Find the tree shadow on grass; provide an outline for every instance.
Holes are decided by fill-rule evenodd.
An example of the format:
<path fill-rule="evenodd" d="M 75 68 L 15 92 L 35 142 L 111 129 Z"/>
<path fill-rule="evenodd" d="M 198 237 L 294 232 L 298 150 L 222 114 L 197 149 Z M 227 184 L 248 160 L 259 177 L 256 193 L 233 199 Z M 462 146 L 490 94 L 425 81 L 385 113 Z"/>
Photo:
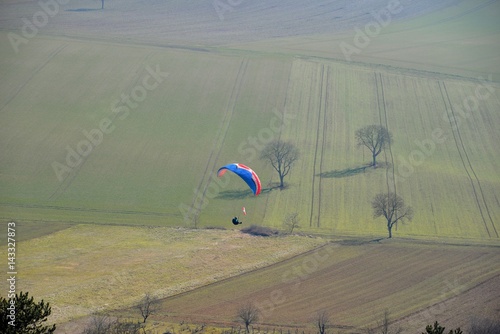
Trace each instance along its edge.
<path fill-rule="evenodd" d="M 234 200 L 241 199 L 254 196 L 252 191 L 248 190 L 229 190 L 225 191 L 221 191 L 215 198 L 219 199 L 230 200 Z"/>
<path fill-rule="evenodd" d="M 219 199 L 230 200 L 235 200 L 253 197 L 255 197 L 252 191 L 250 190 L 228 190 L 224 191 L 221 191 L 215 198 Z M 262 188 L 261 191 L 260 195 L 267 193 L 268 193 L 274 189 L 278 188 L 280 187 L 270 187 L 268 188 Z"/>
<path fill-rule="evenodd" d="M 389 163 L 381 162 L 374 167 L 370 164 L 367 164 L 359 166 L 347 168 L 346 169 L 329 171 L 318 174 L 316 175 L 324 178 L 342 178 L 347 177 L 354 176 L 361 173 L 369 172 L 375 170 L 379 168 L 388 168 L 391 166 Z"/>
<path fill-rule="evenodd" d="M 366 172 L 366 170 L 371 168 L 372 170 L 371 166 L 367 165 L 363 165 L 363 166 L 352 167 L 340 170 L 335 170 L 324 172 L 319 174 L 320 177 L 325 178 L 341 178 L 353 176 L 362 173 Z"/>

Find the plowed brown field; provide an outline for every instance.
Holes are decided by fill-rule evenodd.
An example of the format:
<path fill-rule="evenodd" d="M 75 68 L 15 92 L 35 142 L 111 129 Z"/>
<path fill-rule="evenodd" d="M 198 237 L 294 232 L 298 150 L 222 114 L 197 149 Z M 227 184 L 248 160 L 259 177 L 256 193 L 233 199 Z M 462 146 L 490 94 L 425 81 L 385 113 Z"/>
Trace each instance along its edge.
<path fill-rule="evenodd" d="M 350 332 L 358 332 L 370 327 L 375 327 L 382 318 L 384 310 L 388 310 L 392 319 L 407 332 L 423 331 L 426 324 L 443 320 L 451 326 L 465 328 L 472 317 L 493 319 L 500 310 L 498 284 L 500 280 L 500 250 L 496 247 L 462 246 L 443 246 L 406 242 L 383 241 L 356 245 L 345 245 L 333 244 L 274 266 L 163 300 L 161 309 L 169 316 L 162 321 L 188 321 L 192 323 L 210 323 L 229 325 L 236 320 L 236 312 L 243 303 L 250 301 L 260 309 L 260 320 L 256 327 L 265 328 L 291 327 L 307 328 L 307 324 L 312 327 L 319 311 L 328 311 L 333 328 L 342 328 Z"/>

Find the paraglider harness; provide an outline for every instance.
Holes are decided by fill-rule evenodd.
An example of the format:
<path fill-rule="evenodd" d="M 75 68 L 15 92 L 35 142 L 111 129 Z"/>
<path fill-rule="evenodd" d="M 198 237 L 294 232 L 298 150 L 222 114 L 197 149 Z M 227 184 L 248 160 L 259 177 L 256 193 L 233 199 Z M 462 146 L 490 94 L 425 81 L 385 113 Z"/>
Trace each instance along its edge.
<path fill-rule="evenodd" d="M 238 218 L 239 217 L 235 217 L 232 219 L 232 223 L 235 225 L 238 225 L 243 223 L 239 221 Z"/>

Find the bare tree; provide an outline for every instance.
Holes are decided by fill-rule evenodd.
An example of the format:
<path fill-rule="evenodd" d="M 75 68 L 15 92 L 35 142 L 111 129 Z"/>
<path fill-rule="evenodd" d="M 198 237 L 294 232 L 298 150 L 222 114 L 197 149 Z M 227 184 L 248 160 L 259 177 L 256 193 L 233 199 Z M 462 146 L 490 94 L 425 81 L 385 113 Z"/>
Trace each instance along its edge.
<path fill-rule="evenodd" d="M 294 144 L 290 142 L 286 142 L 279 140 L 274 140 L 266 145 L 262 152 L 261 151 L 260 159 L 268 161 L 277 172 L 279 176 L 280 182 L 280 188 L 284 188 L 284 178 L 289 172 L 294 163 L 298 160 L 299 156 L 299 150 Z"/>
<path fill-rule="evenodd" d="M 404 200 L 398 195 L 392 192 L 387 193 L 380 193 L 375 196 L 372 202 L 372 207 L 374 211 L 374 219 L 382 216 L 386 219 L 387 223 L 387 227 L 389 235 L 388 238 L 392 238 L 392 228 L 397 222 L 406 220 L 411 221 L 413 217 L 413 210 L 411 207 L 407 207 L 404 203 Z"/>
<path fill-rule="evenodd" d="M 384 316 L 382 322 L 380 323 L 379 321 L 377 329 L 368 329 L 368 334 L 374 334 L 378 333 L 383 334 L 401 334 L 404 330 L 400 327 L 399 327 L 395 329 L 391 329 L 390 323 L 390 319 L 389 315 L 390 315 L 389 311 L 386 309 L 384 312 Z"/>
<path fill-rule="evenodd" d="M 112 330 L 115 320 L 110 318 L 108 315 L 102 315 L 94 314 L 90 320 L 90 321 L 84 329 L 82 333 L 83 334 L 95 334 L 108 333 Z"/>
<path fill-rule="evenodd" d="M 155 312 L 155 310 L 158 300 L 156 297 L 152 297 L 150 293 L 146 293 L 139 304 L 137 306 L 140 312 L 143 319 L 143 323 L 145 323 L 148 317 Z"/>
<path fill-rule="evenodd" d="M 249 333 L 249 327 L 250 325 L 258 320 L 258 316 L 259 312 L 257 307 L 253 304 L 253 303 L 249 302 L 240 307 L 237 314 L 238 319 L 240 320 L 245 324 L 246 332 Z"/>
<path fill-rule="evenodd" d="M 376 167 L 376 158 L 381 152 L 385 148 L 390 144 L 391 140 L 391 135 L 388 130 L 384 127 L 380 125 L 370 125 L 364 127 L 357 130 L 355 134 L 358 146 L 366 146 L 370 151 L 372 155 L 372 161 L 371 166 Z"/>
<path fill-rule="evenodd" d="M 319 311 L 317 315 L 316 324 L 318 329 L 318 333 L 320 334 L 324 334 L 326 333 L 326 329 L 329 324 L 330 320 L 329 319 L 329 315 L 326 310 L 325 312 L 323 309 L 323 311 Z"/>
<path fill-rule="evenodd" d="M 107 315 L 94 315 L 84 329 L 83 328 L 82 334 L 139 334 L 140 330 L 143 328 L 140 323 L 136 323 L 127 321 L 123 321 L 118 318 L 112 318 Z"/>
<path fill-rule="evenodd" d="M 300 227 L 299 223 L 298 214 L 297 212 L 293 212 L 288 214 L 287 214 L 284 219 L 283 223 L 288 229 L 289 227 L 289 233 L 292 234 L 294 229 Z"/>

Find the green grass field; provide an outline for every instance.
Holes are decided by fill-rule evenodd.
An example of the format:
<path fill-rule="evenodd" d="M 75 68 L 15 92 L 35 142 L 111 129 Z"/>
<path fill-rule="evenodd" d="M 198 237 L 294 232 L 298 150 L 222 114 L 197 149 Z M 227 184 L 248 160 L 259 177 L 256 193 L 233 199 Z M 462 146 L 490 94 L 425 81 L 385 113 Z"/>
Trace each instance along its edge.
<path fill-rule="evenodd" d="M 29 68 L 21 59 L 3 58 L 3 73 L 21 88 L 10 92 L 3 106 L 2 165 L 2 215 L 4 220 L 93 222 L 185 226 L 225 226 L 231 216 L 239 214 L 242 205 L 248 208 L 250 222 L 279 227 L 284 216 L 292 210 L 300 213 L 303 229 L 313 232 L 342 235 L 385 235 L 383 223 L 371 219 L 370 199 L 377 193 L 393 186 L 416 211 L 414 222 L 398 229 L 398 235 L 468 238 L 497 238 L 499 207 L 495 192 L 498 187 L 498 135 L 493 125 L 498 123 L 498 88 L 495 84 L 402 73 L 398 70 L 370 69 L 323 60 L 261 55 L 237 56 L 228 54 L 164 50 L 150 47 L 108 46 L 96 43 L 46 38 L 32 41 L 28 46 L 35 52 L 47 50 L 38 63 Z M 284 191 L 267 191 L 257 198 L 246 196 L 244 184 L 234 176 L 214 182 L 213 173 L 222 164 L 236 161 L 248 164 L 259 173 L 266 191 L 277 175 L 257 157 L 265 141 L 278 137 L 295 142 L 303 154 L 288 180 L 289 188 Z M 354 133 L 358 127 L 373 123 L 387 125 L 395 138 L 391 150 L 379 158 L 388 162 L 391 166 L 343 177 L 334 173 L 358 168 L 369 161 L 367 153 L 355 146 Z M 146 80 L 152 79 L 147 69 L 164 73 L 155 89 L 134 100 Z M 483 100 L 476 99 L 473 112 L 464 112 L 464 102 L 479 90 Z M 97 145 L 90 144 L 89 134 L 99 130 L 104 120 L 107 133 L 92 138 Z M 439 141 L 426 148 L 417 144 L 433 141 L 433 131 L 440 131 Z M 453 112 L 460 125 L 456 126 L 447 119 Z M 88 62 L 94 62 L 93 71 L 88 70 Z"/>
<path fill-rule="evenodd" d="M 319 284 L 320 276 L 312 275 L 309 297 L 291 296 L 269 324 L 283 326 L 291 321 L 306 322 L 296 305 L 322 305 L 341 316 L 336 325 L 357 330 L 374 324 L 377 316 L 369 307 L 388 307 L 401 324 L 406 319 L 422 320 L 421 314 L 460 314 L 453 320 L 465 322 L 467 310 L 460 306 L 467 298 L 482 298 L 489 312 L 497 307 L 485 300 L 483 288 L 497 283 L 498 246 L 500 229 L 500 132 L 500 57 L 500 2 L 465 0 L 452 5 L 430 1 L 404 2 L 400 11 L 348 60 L 340 45 L 355 44 L 357 32 L 375 21 L 372 13 L 387 7 L 387 1 L 375 0 L 362 9 L 346 0 L 340 8 L 309 6 L 303 10 L 301 0 L 291 0 L 282 8 L 280 2 L 243 3 L 220 16 L 210 2 L 181 1 L 107 2 L 105 11 L 91 10 L 97 3 L 86 1 L 64 5 L 15 51 L 9 38 L 22 32 L 23 18 L 32 19 L 41 8 L 38 4 L 13 0 L 0 4 L 0 222 L 15 221 L 19 268 L 19 288 L 52 302 L 55 321 L 68 321 L 98 310 L 119 310 L 133 306 L 147 289 L 162 297 L 256 269 L 311 249 L 324 241 L 306 238 L 260 239 L 225 230 L 176 230 L 172 227 L 231 227 L 229 219 L 238 214 L 246 225 L 257 224 L 282 229 L 285 215 L 298 212 L 301 232 L 332 239 L 371 240 L 387 236 L 384 220 L 372 218 L 371 199 L 379 192 L 396 191 L 415 211 L 413 222 L 398 225 L 393 233 L 401 242 L 339 247 L 325 265 L 325 274 L 343 276 L 341 262 L 353 270 L 353 286 L 343 277 L 345 294 L 337 295 L 336 288 Z M 211 312 L 209 321 L 225 325 L 233 320 L 228 309 L 252 293 L 262 299 L 275 287 L 271 281 L 277 272 L 295 268 L 295 260 L 278 266 L 212 287 L 179 297 L 179 321 L 200 309 Z M 302 155 L 287 178 L 285 190 L 276 189 L 277 174 L 258 157 L 265 143 L 278 138 L 295 143 Z M 379 168 L 366 168 L 370 152 L 356 146 L 354 131 L 368 124 L 384 124 L 393 135 L 393 144 L 378 157 Z M 255 198 L 240 179 L 229 173 L 219 180 L 213 175 L 220 166 L 237 161 L 252 167 L 260 176 L 264 192 Z M 232 303 L 209 310 L 211 290 L 222 287 L 231 292 L 221 296 Z M 370 276 L 370 269 L 379 272 L 387 263 L 374 261 L 394 253 L 403 255 L 387 265 L 395 277 Z M 452 297 L 442 293 L 444 277 L 454 283 L 459 277 L 462 290 Z M 396 284 L 404 284 L 390 293 L 379 286 L 386 278 Z M 312 291 L 320 288 L 341 301 L 335 304 Z M 392 309 L 393 302 L 411 300 L 403 309 Z M 255 290 L 234 296 L 236 285 Z M 201 305 L 188 301 L 203 293 Z M 430 274 L 415 278 L 404 271 Z M 193 277 L 195 267 L 201 267 L 199 279 Z M 446 300 L 446 311 L 434 309 Z M 170 311 L 171 300 L 165 300 L 164 309 Z M 0 253 L 6 255 L 6 239 Z"/>

